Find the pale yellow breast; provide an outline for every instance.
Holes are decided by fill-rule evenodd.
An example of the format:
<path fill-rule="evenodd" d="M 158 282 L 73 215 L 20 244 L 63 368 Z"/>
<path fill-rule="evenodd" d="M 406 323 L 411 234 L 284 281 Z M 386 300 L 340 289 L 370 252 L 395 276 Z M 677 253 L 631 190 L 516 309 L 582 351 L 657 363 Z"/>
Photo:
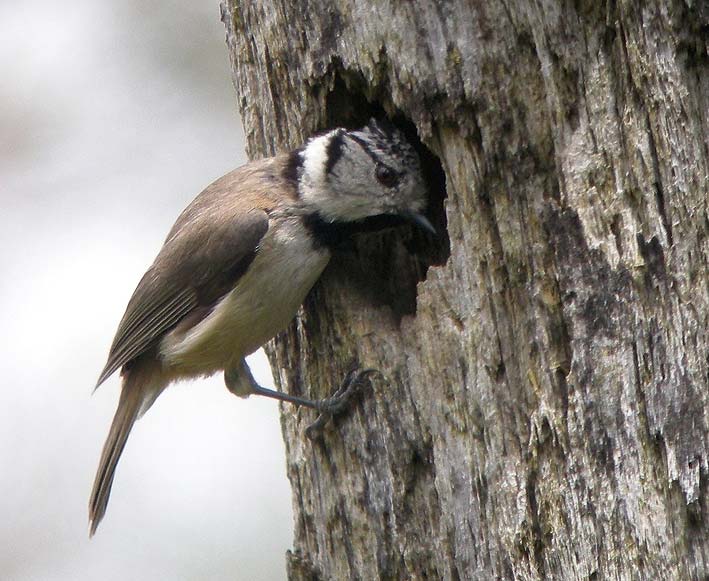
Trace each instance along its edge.
<path fill-rule="evenodd" d="M 314 249 L 307 233 L 298 219 L 285 218 L 273 224 L 262 241 L 255 259 L 234 289 L 220 301 L 206 318 L 184 334 L 168 333 L 159 346 L 162 359 L 179 374 L 189 376 L 211 374 L 253 352 L 284 328 L 296 314 L 297 310 L 329 261 L 330 253 L 325 249 Z"/>

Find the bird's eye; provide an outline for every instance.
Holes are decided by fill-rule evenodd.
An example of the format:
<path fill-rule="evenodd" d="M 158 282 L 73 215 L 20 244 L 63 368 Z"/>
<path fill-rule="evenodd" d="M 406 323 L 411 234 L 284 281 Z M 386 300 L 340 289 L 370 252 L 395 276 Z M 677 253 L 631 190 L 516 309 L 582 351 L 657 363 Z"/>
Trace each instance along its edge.
<path fill-rule="evenodd" d="M 386 187 L 394 187 L 398 183 L 399 179 L 397 172 L 390 168 L 382 164 L 378 164 L 375 171 L 376 178 L 380 183 Z"/>

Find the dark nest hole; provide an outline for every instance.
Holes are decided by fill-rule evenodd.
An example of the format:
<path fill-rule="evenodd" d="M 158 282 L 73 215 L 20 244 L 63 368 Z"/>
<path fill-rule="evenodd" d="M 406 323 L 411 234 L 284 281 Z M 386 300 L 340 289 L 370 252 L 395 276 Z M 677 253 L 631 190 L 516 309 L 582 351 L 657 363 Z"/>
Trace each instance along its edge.
<path fill-rule="evenodd" d="M 416 284 L 425 279 L 429 266 L 444 264 L 449 257 L 450 249 L 444 205 L 446 194 L 445 175 L 438 157 L 421 142 L 413 123 L 400 112 L 387 114 L 382 104 L 365 96 L 366 87 L 361 79 L 345 81 L 338 77 L 326 100 L 326 129 L 341 127 L 352 129 L 362 127 L 373 117 L 380 120 L 387 120 L 401 130 L 418 151 L 429 192 L 429 200 L 426 215 L 439 233 L 435 237 L 415 227 L 387 219 L 372 222 L 375 231 L 355 234 L 350 247 L 335 251 L 326 276 L 346 277 L 348 287 L 355 289 L 372 304 L 389 306 L 399 319 L 416 312 Z"/>

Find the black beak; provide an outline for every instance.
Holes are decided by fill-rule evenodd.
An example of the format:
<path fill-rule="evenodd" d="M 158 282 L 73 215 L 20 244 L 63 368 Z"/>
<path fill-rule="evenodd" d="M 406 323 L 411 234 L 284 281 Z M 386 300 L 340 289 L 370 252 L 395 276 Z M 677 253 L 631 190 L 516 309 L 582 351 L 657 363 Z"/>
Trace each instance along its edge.
<path fill-rule="evenodd" d="M 434 236 L 437 236 L 437 233 L 434 227 L 426 217 L 421 214 L 408 210 L 400 213 L 400 216 L 409 222 L 421 228 L 429 233 Z"/>

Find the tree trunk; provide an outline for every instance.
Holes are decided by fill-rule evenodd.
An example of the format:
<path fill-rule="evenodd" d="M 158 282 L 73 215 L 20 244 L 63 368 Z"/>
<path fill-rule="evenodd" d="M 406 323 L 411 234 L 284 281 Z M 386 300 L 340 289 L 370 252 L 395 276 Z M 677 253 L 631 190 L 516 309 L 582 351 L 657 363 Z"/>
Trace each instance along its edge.
<path fill-rule="evenodd" d="M 408 230 L 361 236 L 354 252 L 338 253 L 293 324 L 270 345 L 269 353 L 280 388 L 321 398 L 331 392 L 354 363 L 381 371 L 350 412 L 338 417 L 315 443 L 302 436 L 314 413 L 283 408 L 282 423 L 295 512 L 295 541 L 287 562 L 289 579 L 705 579 L 709 574 L 709 417 L 709 223 L 707 185 L 709 177 L 709 7 L 700 0 L 453 1 L 286 0 L 226 1 L 222 10 L 250 155 L 256 157 L 296 146 L 317 129 L 362 124 L 372 114 L 385 114 L 420 138 L 431 182 L 431 215 L 442 235 L 436 243 Z"/>

